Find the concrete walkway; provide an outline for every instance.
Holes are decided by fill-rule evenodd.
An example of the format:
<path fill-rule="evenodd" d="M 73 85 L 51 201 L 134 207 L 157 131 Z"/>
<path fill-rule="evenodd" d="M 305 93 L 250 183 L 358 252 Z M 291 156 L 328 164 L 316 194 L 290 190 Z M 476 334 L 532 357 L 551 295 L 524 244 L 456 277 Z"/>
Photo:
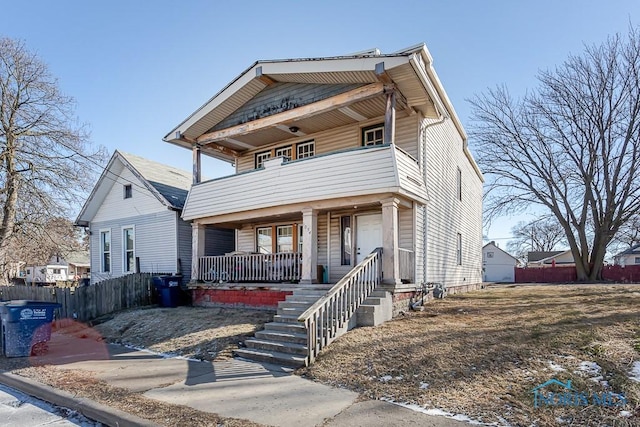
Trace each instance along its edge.
<path fill-rule="evenodd" d="M 186 405 L 201 411 L 215 413 L 221 416 L 244 419 L 271 426 L 368 426 L 414 425 L 440 427 L 468 426 L 468 424 L 442 417 L 426 415 L 383 401 L 358 401 L 359 394 L 346 390 L 330 387 L 293 375 L 279 367 L 234 359 L 217 362 L 204 362 L 164 357 L 115 345 L 109 345 L 90 339 L 81 339 L 54 333 L 46 355 L 31 358 L 34 365 L 50 364 L 65 369 L 93 372 L 95 376 L 111 385 L 142 393 L 149 398 L 174 404 Z M 75 409 L 91 418 L 109 425 L 153 425 L 146 421 L 95 403 L 90 403 L 41 384 L 46 396 L 38 395 L 38 383 L 10 374 L 0 374 L 0 382 L 50 402 Z M 89 415 L 83 411 L 82 405 L 91 409 Z"/>

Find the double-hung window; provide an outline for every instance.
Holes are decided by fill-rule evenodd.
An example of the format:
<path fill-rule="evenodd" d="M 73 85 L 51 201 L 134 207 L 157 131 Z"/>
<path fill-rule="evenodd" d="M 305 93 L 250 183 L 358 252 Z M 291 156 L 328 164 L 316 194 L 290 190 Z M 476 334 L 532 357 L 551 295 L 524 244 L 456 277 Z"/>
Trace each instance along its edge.
<path fill-rule="evenodd" d="M 135 272 L 135 232 L 133 227 L 125 227 L 122 234 L 123 240 L 123 271 L 127 273 Z"/>
<path fill-rule="evenodd" d="M 257 252 L 263 254 L 268 254 L 272 253 L 272 227 L 262 227 L 257 229 Z"/>
<path fill-rule="evenodd" d="M 100 242 L 101 264 L 101 271 L 106 273 L 111 272 L 111 234 L 110 230 L 100 230 Z"/>
<path fill-rule="evenodd" d="M 287 252 L 293 252 L 293 225 L 287 225 L 283 226 L 277 226 L 277 245 L 276 252 L 280 253 Z"/>
<path fill-rule="evenodd" d="M 462 237 L 461 233 L 457 233 L 456 246 L 456 259 L 457 265 L 462 265 Z"/>

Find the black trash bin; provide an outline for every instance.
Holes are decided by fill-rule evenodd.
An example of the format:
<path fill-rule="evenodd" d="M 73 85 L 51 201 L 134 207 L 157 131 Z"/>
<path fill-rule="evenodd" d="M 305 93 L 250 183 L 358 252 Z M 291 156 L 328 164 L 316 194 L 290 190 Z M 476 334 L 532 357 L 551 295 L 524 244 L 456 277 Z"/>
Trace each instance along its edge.
<path fill-rule="evenodd" d="M 154 285 L 160 297 L 160 306 L 165 307 L 177 307 L 181 300 L 181 290 L 180 286 L 181 280 L 181 276 L 154 276 L 153 281 Z"/>
<path fill-rule="evenodd" d="M 47 344 L 51 337 L 51 325 L 54 318 L 54 310 L 62 306 L 59 303 L 23 300 L 14 300 L 0 303 L 0 314 L 2 334 L 2 353 L 7 357 L 28 357 L 33 353 L 38 354 L 47 350 Z"/>

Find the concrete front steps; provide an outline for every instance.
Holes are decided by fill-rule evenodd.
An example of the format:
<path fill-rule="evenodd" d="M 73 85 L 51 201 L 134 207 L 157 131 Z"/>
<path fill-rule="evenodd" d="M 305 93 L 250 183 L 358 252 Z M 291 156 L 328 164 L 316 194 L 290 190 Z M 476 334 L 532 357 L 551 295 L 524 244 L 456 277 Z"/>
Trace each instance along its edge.
<path fill-rule="evenodd" d="M 288 295 L 285 301 L 278 302 L 278 308 L 273 322 L 267 323 L 262 331 L 256 332 L 253 338 L 244 341 L 245 347 L 234 350 L 235 356 L 251 360 L 282 366 L 296 368 L 305 366 L 307 354 L 307 334 L 304 324 L 298 321 L 299 316 L 330 289 L 332 285 L 312 285 L 295 289 L 292 295 Z M 358 326 L 375 326 L 391 319 L 392 307 L 391 296 L 389 292 L 376 290 L 361 306 L 353 317 L 348 329 Z"/>

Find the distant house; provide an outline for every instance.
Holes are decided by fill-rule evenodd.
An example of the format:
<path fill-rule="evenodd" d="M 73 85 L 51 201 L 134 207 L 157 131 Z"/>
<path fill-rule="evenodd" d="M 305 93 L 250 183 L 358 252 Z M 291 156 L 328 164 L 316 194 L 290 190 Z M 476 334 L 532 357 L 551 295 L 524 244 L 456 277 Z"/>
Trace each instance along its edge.
<path fill-rule="evenodd" d="M 623 266 L 628 265 L 640 265 L 640 243 L 626 250 L 614 255 L 614 264 Z"/>
<path fill-rule="evenodd" d="M 90 257 L 91 283 L 136 272 L 181 274 L 187 283 L 191 278 L 192 236 L 191 223 L 181 220 L 181 214 L 192 180 L 191 173 L 116 150 L 108 163 L 77 218 L 76 225 L 88 228 L 90 239 Z M 233 229 L 212 228 L 207 229 L 202 250 L 208 255 L 220 255 L 235 250 L 235 233 Z"/>
<path fill-rule="evenodd" d="M 73 251 L 65 256 L 64 258 L 68 265 L 68 270 L 69 278 L 75 280 L 82 278 L 86 278 L 90 277 L 90 257 L 88 251 Z"/>
<path fill-rule="evenodd" d="M 54 284 L 58 281 L 65 281 L 69 279 L 68 270 L 68 264 L 61 256 L 52 256 L 46 265 L 28 265 L 24 268 L 26 272 L 25 277 L 25 282 L 29 285 L 45 285 Z"/>
<path fill-rule="evenodd" d="M 540 251 L 528 252 L 527 258 L 528 260 L 527 267 L 543 267 L 566 266 L 575 266 L 573 255 L 570 249 L 565 251 L 552 251 L 546 252 Z"/>
<path fill-rule="evenodd" d="M 483 281 L 488 282 L 515 282 L 515 275 L 514 268 L 518 265 L 518 260 L 514 256 L 499 248 L 493 240 L 482 248 L 483 262 Z"/>

